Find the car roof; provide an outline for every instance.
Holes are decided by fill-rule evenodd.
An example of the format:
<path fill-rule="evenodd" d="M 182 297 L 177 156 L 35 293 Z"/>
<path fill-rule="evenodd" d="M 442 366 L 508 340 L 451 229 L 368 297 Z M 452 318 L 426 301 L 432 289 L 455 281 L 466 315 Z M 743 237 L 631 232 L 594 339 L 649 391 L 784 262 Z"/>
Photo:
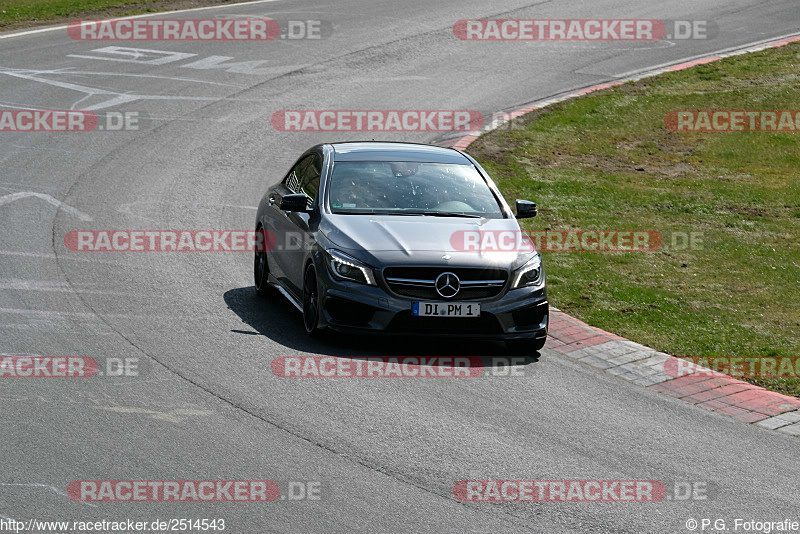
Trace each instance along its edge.
<path fill-rule="evenodd" d="M 434 163 L 445 163 L 470 165 L 471 161 L 458 151 L 448 148 L 422 144 L 395 142 L 368 142 L 345 142 L 331 144 L 334 151 L 334 161 L 408 161 Z"/>

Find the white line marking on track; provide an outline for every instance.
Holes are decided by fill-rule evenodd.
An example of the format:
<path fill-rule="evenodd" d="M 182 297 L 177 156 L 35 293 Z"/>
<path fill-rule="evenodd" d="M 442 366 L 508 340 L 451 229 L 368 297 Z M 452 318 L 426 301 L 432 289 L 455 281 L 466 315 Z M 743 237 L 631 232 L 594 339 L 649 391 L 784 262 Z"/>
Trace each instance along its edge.
<path fill-rule="evenodd" d="M 86 94 L 70 106 L 73 110 L 88 97 L 98 95 L 109 96 L 107 100 L 81 109 L 87 111 L 94 111 L 139 100 L 194 101 L 206 102 L 211 101 L 226 101 L 264 103 L 264 99 L 229 99 L 223 96 L 197 96 L 175 95 L 153 95 L 117 92 L 63 81 L 52 80 L 39 75 L 49 74 L 49 71 L 26 70 L 7 68 L 0 66 L 0 74 L 33 81 Z M 294 66 L 283 66 L 272 69 L 277 73 L 294 70 L 298 68 Z M 69 74 L 85 74 L 81 71 L 73 71 Z M 29 107 L 19 109 L 30 109 Z"/>
<path fill-rule="evenodd" d="M 84 221 L 89 222 L 93 221 L 92 217 L 77 209 L 64 203 L 57 199 L 47 194 L 34 192 L 18 192 L 6 195 L 0 197 L 0 206 L 11 203 L 24 198 L 33 197 L 41 199 L 74 216 Z"/>
<path fill-rule="evenodd" d="M 46 70 L 28 69 L 14 69 L 10 68 L 4 69 L 4 72 L 11 72 L 16 71 L 22 73 L 32 73 L 40 75 L 52 75 L 75 76 L 81 77 L 92 76 L 125 77 L 148 79 L 161 79 L 175 81 L 195 83 L 227 87 L 242 88 L 248 88 L 246 85 L 212 81 L 183 77 L 133 73 L 121 72 L 99 71 L 83 71 L 76 70 L 76 67 L 66 67 L 66 68 Z"/>

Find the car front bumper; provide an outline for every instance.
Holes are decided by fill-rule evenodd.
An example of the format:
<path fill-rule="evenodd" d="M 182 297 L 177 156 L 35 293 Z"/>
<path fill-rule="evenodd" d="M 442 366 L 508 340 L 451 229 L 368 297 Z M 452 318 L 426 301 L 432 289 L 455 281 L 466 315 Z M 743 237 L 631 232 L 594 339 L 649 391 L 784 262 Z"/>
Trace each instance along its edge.
<path fill-rule="evenodd" d="M 536 339 L 546 337 L 549 321 L 549 308 L 545 285 L 506 291 L 499 296 L 489 300 L 469 301 L 481 303 L 481 316 L 468 318 L 416 317 L 411 311 L 414 298 L 396 296 L 380 286 L 372 286 L 334 279 L 325 267 L 319 269 L 321 318 L 319 327 L 343 333 L 370 334 L 393 334 L 407 336 L 447 336 L 504 340 Z"/>

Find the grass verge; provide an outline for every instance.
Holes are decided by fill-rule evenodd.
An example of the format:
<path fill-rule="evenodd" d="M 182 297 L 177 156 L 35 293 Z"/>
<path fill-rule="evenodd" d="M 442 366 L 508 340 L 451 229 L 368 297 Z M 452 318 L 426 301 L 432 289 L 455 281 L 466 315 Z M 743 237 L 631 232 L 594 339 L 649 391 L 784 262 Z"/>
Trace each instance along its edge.
<path fill-rule="evenodd" d="M 183 9 L 238 2 L 243 0 L 73 0 L 0 0 L 0 31 L 8 31 L 48 24 L 66 23 L 78 19 L 103 19 L 147 13 Z"/>
<path fill-rule="evenodd" d="M 617 87 L 529 113 L 509 128 L 480 137 L 469 149 L 495 179 L 509 201 L 522 197 L 538 202 L 540 217 L 525 221 L 526 230 L 556 229 L 657 230 L 664 236 L 665 247 L 656 252 L 543 252 L 549 279 L 549 292 L 553 305 L 593 325 L 673 355 L 738 357 L 795 356 L 800 353 L 800 133 L 680 133 L 667 130 L 663 119 L 670 110 L 800 110 L 800 46 L 796 44 L 743 55 Z M 761 378 L 747 381 L 789 395 L 800 396 L 800 378 Z M 671 237 L 699 231 L 702 249 L 672 246 Z"/>

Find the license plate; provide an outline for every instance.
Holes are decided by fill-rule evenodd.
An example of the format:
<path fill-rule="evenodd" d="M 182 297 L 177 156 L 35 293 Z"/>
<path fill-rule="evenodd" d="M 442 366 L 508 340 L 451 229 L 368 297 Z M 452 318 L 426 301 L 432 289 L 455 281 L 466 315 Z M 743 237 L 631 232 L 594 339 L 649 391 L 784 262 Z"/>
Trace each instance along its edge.
<path fill-rule="evenodd" d="M 415 316 L 457 317 L 480 317 L 480 303 L 438 302 L 413 302 L 412 313 Z"/>

